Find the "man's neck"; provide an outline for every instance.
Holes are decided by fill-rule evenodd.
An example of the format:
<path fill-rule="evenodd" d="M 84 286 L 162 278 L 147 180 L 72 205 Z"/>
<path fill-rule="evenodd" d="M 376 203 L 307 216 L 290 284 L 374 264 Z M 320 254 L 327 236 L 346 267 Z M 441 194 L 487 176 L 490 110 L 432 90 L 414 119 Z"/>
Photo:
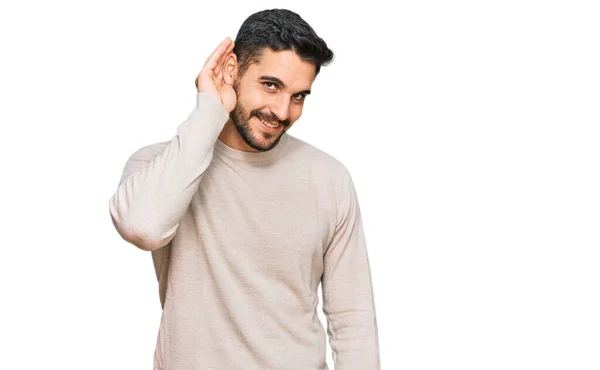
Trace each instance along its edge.
<path fill-rule="evenodd" d="M 251 147 L 247 144 L 238 131 L 235 126 L 235 125 L 231 119 L 229 119 L 223 128 L 218 138 L 222 143 L 233 149 L 248 152 L 258 152 L 258 150 Z"/>

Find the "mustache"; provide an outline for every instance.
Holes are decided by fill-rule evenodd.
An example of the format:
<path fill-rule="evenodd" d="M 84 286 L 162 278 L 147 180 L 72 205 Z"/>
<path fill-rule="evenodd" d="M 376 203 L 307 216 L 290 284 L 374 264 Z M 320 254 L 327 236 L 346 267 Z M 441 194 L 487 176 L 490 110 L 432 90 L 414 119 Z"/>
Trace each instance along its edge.
<path fill-rule="evenodd" d="M 290 120 L 288 119 L 282 121 L 278 119 L 275 115 L 271 114 L 267 114 L 258 110 L 254 110 L 253 112 L 252 110 L 250 117 L 255 116 L 258 118 L 268 122 L 277 122 L 282 125 L 286 127 L 290 125 Z"/>

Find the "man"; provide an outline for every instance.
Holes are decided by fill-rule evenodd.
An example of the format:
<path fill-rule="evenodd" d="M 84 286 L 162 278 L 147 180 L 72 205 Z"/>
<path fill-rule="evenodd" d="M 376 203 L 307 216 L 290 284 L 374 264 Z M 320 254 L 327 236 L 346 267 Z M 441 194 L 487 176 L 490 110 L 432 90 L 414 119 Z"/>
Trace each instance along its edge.
<path fill-rule="evenodd" d="M 380 368 L 378 336 L 370 269 L 357 196 L 349 173 L 338 160 L 286 133 L 299 117 L 312 84 L 321 67 L 334 59 L 326 44 L 300 16 L 288 10 L 265 10 L 252 15 L 243 23 L 234 42 L 227 37 L 208 58 L 197 78 L 197 105 L 170 141 L 150 145 L 136 151 L 126 163 L 118 189 L 110 201 L 110 213 L 116 229 L 125 240 L 152 253 L 163 311 L 154 357 L 154 369 L 327 370 L 325 332 L 317 316 L 318 286 L 322 283 L 323 307 L 336 370 L 371 370 Z"/>

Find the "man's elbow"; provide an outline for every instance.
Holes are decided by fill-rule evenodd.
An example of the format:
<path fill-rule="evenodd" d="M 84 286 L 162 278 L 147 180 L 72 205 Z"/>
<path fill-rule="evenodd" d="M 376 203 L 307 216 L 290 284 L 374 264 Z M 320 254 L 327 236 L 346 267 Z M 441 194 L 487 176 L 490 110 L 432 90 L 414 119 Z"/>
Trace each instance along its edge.
<path fill-rule="evenodd" d="M 146 222 L 142 223 L 133 221 L 134 217 L 120 217 L 116 213 L 113 207 L 110 207 L 110 213 L 112 222 L 119 235 L 126 241 L 132 244 L 142 250 L 147 251 L 154 251 L 168 244 L 169 238 L 162 237 L 155 231 L 159 228 L 154 227 Z"/>

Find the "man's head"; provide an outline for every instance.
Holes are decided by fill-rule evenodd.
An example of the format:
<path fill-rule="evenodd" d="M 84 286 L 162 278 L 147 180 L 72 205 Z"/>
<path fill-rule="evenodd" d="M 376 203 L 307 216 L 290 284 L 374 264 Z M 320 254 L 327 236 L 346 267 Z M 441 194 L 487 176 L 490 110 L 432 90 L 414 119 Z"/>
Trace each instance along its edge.
<path fill-rule="evenodd" d="M 301 115 L 305 97 L 309 94 L 313 82 L 321 67 L 330 63 L 334 55 L 327 45 L 299 15 L 291 11 L 282 9 L 274 9 L 261 11 L 253 14 L 244 21 L 237 35 L 232 57 L 225 63 L 225 79 L 232 83 L 237 95 L 237 104 L 230 117 L 239 133 L 247 145 L 256 150 L 265 151 L 272 149 L 278 143 L 281 136 Z"/>

